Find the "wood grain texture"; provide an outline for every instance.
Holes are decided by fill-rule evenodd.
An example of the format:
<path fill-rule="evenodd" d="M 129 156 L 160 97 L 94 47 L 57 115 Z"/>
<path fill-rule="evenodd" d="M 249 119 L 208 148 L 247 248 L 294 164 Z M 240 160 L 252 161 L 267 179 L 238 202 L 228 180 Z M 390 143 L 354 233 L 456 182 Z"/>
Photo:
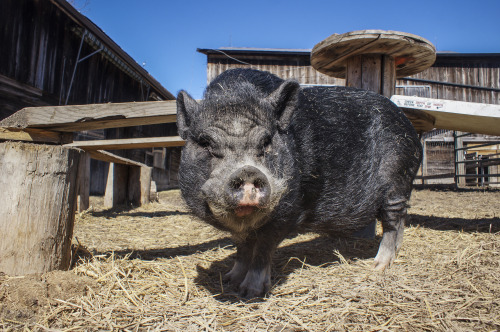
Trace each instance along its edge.
<path fill-rule="evenodd" d="M 411 122 L 418 134 L 429 131 L 435 128 L 435 118 L 432 116 L 422 111 L 410 109 L 403 109 L 406 116 Z"/>
<path fill-rule="evenodd" d="M 387 97 L 391 97 L 395 92 L 396 74 L 395 65 L 395 61 L 393 57 L 386 55 L 382 55 L 382 83 L 381 94 Z"/>
<path fill-rule="evenodd" d="M 72 142 L 73 138 L 72 134 L 33 128 L 25 129 L 8 128 L 0 127 L 0 140 L 24 141 L 25 142 L 41 142 L 48 143 L 63 144 Z"/>
<path fill-rule="evenodd" d="M 129 205 L 131 204 L 137 206 L 148 203 L 150 200 L 150 193 L 152 168 L 147 166 L 127 166 L 127 165 L 111 163 L 109 168 L 107 184 L 104 199 L 104 206 L 107 208 L 114 208 L 118 206 Z"/>
<path fill-rule="evenodd" d="M 89 153 L 85 153 L 81 155 L 77 181 L 78 187 L 78 192 L 77 211 L 80 212 L 84 211 L 88 209 L 90 205 L 89 197 L 90 193 L 90 160 L 91 158 Z"/>
<path fill-rule="evenodd" d="M 73 230 L 77 191 L 76 185 L 79 161 L 82 151 L 77 149 L 54 146 L 13 142 L 0 143 L 0 186 L 2 193 L 0 204 L 0 271 L 12 275 L 23 275 L 33 273 L 42 273 L 58 269 L 69 269 L 71 253 L 70 247 Z"/>
<path fill-rule="evenodd" d="M 371 55 L 361 55 L 362 60 L 361 64 L 362 68 L 362 72 L 361 85 L 359 88 L 376 92 L 380 94 L 381 93 L 382 75 L 382 63 L 380 55 Z"/>
<path fill-rule="evenodd" d="M 142 138 L 120 139 L 102 140 L 78 141 L 64 145 L 70 147 L 75 147 L 80 148 L 86 151 L 95 150 L 108 150 L 131 149 L 138 149 L 160 147 L 176 147 L 185 145 L 185 141 L 178 136 L 171 137 L 152 137 Z"/>
<path fill-rule="evenodd" d="M 145 125 L 158 124 L 172 122 L 176 122 L 176 100 L 168 101 L 96 104 L 63 106 L 33 107 L 22 109 L 4 120 L 0 121 L 0 126 L 15 128 L 43 128 L 55 131 L 68 132 Z"/>

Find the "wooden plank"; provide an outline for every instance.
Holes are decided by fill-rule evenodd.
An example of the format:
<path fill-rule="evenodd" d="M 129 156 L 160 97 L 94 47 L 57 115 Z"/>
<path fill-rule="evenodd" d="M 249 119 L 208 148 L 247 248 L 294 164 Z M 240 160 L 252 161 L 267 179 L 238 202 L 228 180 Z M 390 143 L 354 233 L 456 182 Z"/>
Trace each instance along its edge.
<path fill-rule="evenodd" d="M 458 150 L 463 148 L 463 137 L 460 137 L 463 133 L 458 131 L 455 133 L 458 137 L 455 137 L 455 156 L 456 164 L 455 169 L 456 183 L 459 186 L 465 186 L 466 184 L 466 179 L 461 176 L 466 174 L 466 170 L 465 165 L 463 162 L 465 161 L 465 154 L 463 150 Z"/>
<path fill-rule="evenodd" d="M 125 165 L 136 166 L 142 167 L 147 165 L 122 157 L 121 157 L 109 152 L 100 150 L 89 150 L 88 152 L 90 155 L 92 159 L 113 163 Z"/>
<path fill-rule="evenodd" d="M 20 141 L 29 142 L 39 142 L 60 144 L 64 144 L 69 143 L 73 141 L 73 135 L 69 133 L 64 133 L 40 129 L 28 128 L 24 129 L 8 128 L 0 127 L 0 140 Z"/>
<path fill-rule="evenodd" d="M 107 182 L 104 199 L 104 208 L 113 208 L 118 206 L 127 204 L 128 188 L 129 169 L 126 165 L 120 164 L 111 163 L 109 167 Z"/>
<path fill-rule="evenodd" d="M 95 150 L 109 150 L 132 149 L 137 149 L 159 147 L 177 147 L 182 146 L 186 143 L 178 136 L 174 136 L 170 137 L 152 137 L 142 138 L 120 139 L 102 140 L 78 141 L 64 145 L 70 147 L 76 147 L 86 151 Z"/>
<path fill-rule="evenodd" d="M 427 114 L 435 118 L 434 127 L 440 129 L 447 129 L 489 135 L 500 135 L 500 105 L 465 102 L 450 100 L 395 95 L 390 98 L 394 103 L 405 111 L 412 109 L 427 113 Z"/>
<path fill-rule="evenodd" d="M 4 120 L 0 121 L 0 126 L 15 128 L 43 128 L 58 131 L 67 132 L 91 130 L 110 128 L 168 123 L 176 121 L 176 100 L 164 101 L 121 103 L 94 104 L 84 105 L 57 106 L 37 107 L 25 108 L 17 112 Z"/>
<path fill-rule="evenodd" d="M 43 92 L 42 90 L 26 84 L 24 84 L 6 76 L 0 74 L 0 91 L 19 97 L 39 98 L 43 96 Z"/>
<path fill-rule="evenodd" d="M 403 109 L 406 116 L 411 122 L 417 132 L 421 133 L 430 131 L 435 128 L 434 124 L 435 120 L 432 116 L 422 111 L 413 109 Z"/>

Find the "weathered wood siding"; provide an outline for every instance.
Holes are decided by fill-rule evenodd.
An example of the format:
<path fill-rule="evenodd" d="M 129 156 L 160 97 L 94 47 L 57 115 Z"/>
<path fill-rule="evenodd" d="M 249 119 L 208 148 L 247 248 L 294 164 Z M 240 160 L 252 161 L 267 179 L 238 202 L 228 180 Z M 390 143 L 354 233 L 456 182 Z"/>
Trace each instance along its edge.
<path fill-rule="evenodd" d="M 500 104 L 500 55 L 496 54 L 489 55 L 438 53 L 436 63 L 425 71 L 409 77 L 423 81 L 416 81 L 405 79 L 398 79 L 396 83 L 396 94 L 411 95 L 433 98 L 496 104 Z M 305 52 L 301 55 L 294 54 L 290 55 L 285 51 L 280 54 L 267 55 L 265 51 L 259 54 L 259 50 L 253 50 L 246 53 L 239 51 L 223 50 L 229 56 L 219 53 L 207 52 L 207 78 L 208 82 L 227 69 L 236 68 L 251 68 L 268 71 L 284 79 L 293 78 L 302 84 L 339 85 L 345 85 L 345 80 L 329 77 L 318 72 L 310 66 L 309 54 Z M 464 86 L 453 86 L 448 83 Z"/>
<path fill-rule="evenodd" d="M 411 78 L 432 81 L 457 84 L 457 86 L 422 81 L 420 82 L 402 79 L 397 80 L 397 85 L 422 86 L 430 86 L 430 93 L 429 98 L 453 100 L 494 104 L 500 104 L 500 55 L 488 56 L 480 56 L 476 55 L 464 56 L 453 56 L 453 54 L 438 54 L 437 60 L 433 66 L 426 70 L 418 74 L 411 76 Z"/>
<path fill-rule="evenodd" d="M 96 103 L 146 101 L 153 92 L 162 99 L 174 99 L 169 93 L 165 94 L 166 90 L 160 91 L 143 83 L 141 73 L 134 72 L 133 68 L 128 68 L 131 74 L 122 66 L 112 62 L 106 52 L 100 52 L 80 62 L 76 68 L 70 94 L 70 86 L 82 39 L 82 33 L 90 27 L 78 24 L 61 9 L 62 0 L 0 0 L 0 120 L 25 107 L 36 106 L 65 105 L 69 92 L 68 105 L 92 104 Z M 78 134 L 77 139 L 116 138 L 126 138 L 177 135 L 176 124 L 128 127 L 119 131 L 111 130 L 83 133 Z M 91 161 L 91 193 L 103 195 L 106 183 L 107 163 Z M 146 158 L 144 150 L 129 150 L 119 152 L 122 156 L 144 163 Z M 97 51 L 96 43 L 87 40 L 82 44 L 80 59 Z M 112 47 L 105 45 L 111 53 Z"/>
<path fill-rule="evenodd" d="M 327 76 L 316 71 L 310 64 L 309 56 L 296 56 L 291 58 L 287 57 L 267 56 L 234 56 L 249 64 L 245 64 L 229 58 L 223 55 L 209 55 L 207 63 L 207 83 L 226 70 L 234 68 L 251 68 L 270 72 L 284 79 L 295 78 L 300 84 L 345 85 L 345 80 Z"/>
<path fill-rule="evenodd" d="M 0 39 L 2 43 L 0 50 L 0 108 L 0 120 L 24 107 L 31 106 L 54 105 L 64 104 L 67 96 L 81 41 L 81 28 L 62 12 L 50 0 L 1 0 L 0 5 Z M 75 75 L 68 104 L 81 104 L 115 102 L 142 101 L 147 99 L 146 89 L 136 80 L 125 73 L 99 53 L 79 63 Z M 82 44 L 81 57 L 91 54 L 96 49 L 87 43 Z"/>

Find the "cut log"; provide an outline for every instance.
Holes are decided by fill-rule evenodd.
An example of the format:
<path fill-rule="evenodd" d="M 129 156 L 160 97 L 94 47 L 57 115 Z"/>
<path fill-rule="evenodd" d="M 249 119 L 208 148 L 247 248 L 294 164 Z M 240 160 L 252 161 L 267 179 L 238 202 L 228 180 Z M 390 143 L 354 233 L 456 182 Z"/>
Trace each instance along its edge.
<path fill-rule="evenodd" d="M 78 149 L 58 146 L 40 145 L 16 142 L 0 143 L 0 187 L 2 191 L 2 198 L 0 202 L 0 271 L 10 275 L 23 275 L 33 273 L 44 273 L 56 269 L 64 270 L 69 268 L 71 257 L 71 239 L 73 230 L 77 193 L 77 177 L 80 157 L 83 152 Z"/>

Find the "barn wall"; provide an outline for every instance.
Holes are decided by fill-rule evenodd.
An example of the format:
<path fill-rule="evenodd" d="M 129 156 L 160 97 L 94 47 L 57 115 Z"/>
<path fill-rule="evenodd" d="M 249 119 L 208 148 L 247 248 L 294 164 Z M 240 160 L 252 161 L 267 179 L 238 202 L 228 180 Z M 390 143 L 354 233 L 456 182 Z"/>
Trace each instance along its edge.
<path fill-rule="evenodd" d="M 397 81 L 397 85 L 401 85 L 430 86 L 430 98 L 453 100 L 494 104 L 500 104 L 500 71 L 500 56 L 492 57 L 454 57 L 444 56 L 440 59 L 439 55 L 436 63 L 428 69 L 411 77 L 411 78 L 432 81 L 451 83 L 465 86 L 454 86 L 450 85 L 425 82 L 418 82 L 401 79 Z M 477 88 L 484 87 L 485 89 Z"/>
<path fill-rule="evenodd" d="M 500 104 L 500 56 L 466 56 L 457 56 L 446 54 L 438 54 L 436 62 L 433 66 L 416 75 L 409 77 L 420 81 L 397 79 L 396 86 L 405 86 L 405 88 L 396 88 L 396 94 L 409 95 L 415 95 L 424 97 L 472 102 L 478 102 L 496 104 Z M 236 54 L 224 51 L 234 59 L 227 56 L 208 53 L 207 58 L 207 78 L 208 82 L 227 69 L 236 68 L 250 68 L 268 71 L 284 79 L 293 78 L 304 84 L 345 85 L 345 80 L 330 77 L 317 72 L 310 64 L 309 54 L 301 55 L 287 55 L 285 51 L 281 56 L 274 55 Z M 435 82 L 452 83 L 470 86 L 466 87 L 442 84 Z M 478 87 L 485 87 L 485 90 Z"/>
<path fill-rule="evenodd" d="M 236 56 L 249 64 L 244 64 L 224 56 L 211 55 L 208 57 L 207 70 L 207 83 L 226 70 L 234 68 L 251 68 L 270 72 L 284 79 L 295 79 L 301 84 L 345 85 L 345 80 L 327 76 L 318 72 L 310 64 L 309 56 L 283 57 L 278 57 Z"/>
<path fill-rule="evenodd" d="M 80 59 L 97 51 L 97 46 L 88 39 L 82 44 L 82 35 L 85 29 L 77 24 L 50 0 L 0 0 L 0 60 L 0 120 L 25 107 L 56 105 L 64 105 L 69 93 L 68 104 L 81 104 L 142 101 L 148 100 L 149 92 L 164 97 L 164 93 L 142 83 L 135 78 L 125 72 L 123 68 L 114 64 L 104 52 L 98 53 L 79 63 L 74 71 L 81 44 Z M 132 127 L 117 131 L 113 129 L 103 131 L 78 133 L 75 139 L 123 138 L 177 135 L 176 124 L 165 124 L 152 126 Z M 93 161 L 91 176 L 91 191 L 95 194 L 104 194 L 107 171 L 107 164 Z M 146 159 L 146 150 L 124 150 L 116 153 L 125 157 L 144 163 Z M 159 170 L 155 173 L 161 174 L 165 170 Z M 70 84 L 74 77 L 70 92 Z"/>
<path fill-rule="evenodd" d="M 0 120 L 21 108 L 29 106 L 55 105 L 64 104 L 67 96 L 81 41 L 80 27 L 48 0 L 1 0 L 0 5 L 0 39 L 3 43 L 0 52 L 0 89 Z M 141 101 L 147 99 L 146 88 L 109 61 L 100 53 L 78 64 L 68 104 L 80 104 L 116 102 Z M 96 50 L 87 43 L 83 43 L 80 57 L 88 55 Z M 13 95 L 11 85 L 17 83 L 18 93 Z"/>

